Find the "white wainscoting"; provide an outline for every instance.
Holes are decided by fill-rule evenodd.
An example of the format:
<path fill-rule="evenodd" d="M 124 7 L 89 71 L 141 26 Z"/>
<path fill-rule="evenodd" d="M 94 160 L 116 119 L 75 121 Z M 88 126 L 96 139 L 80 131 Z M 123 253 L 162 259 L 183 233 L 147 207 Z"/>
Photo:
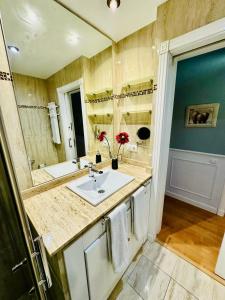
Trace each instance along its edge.
<path fill-rule="evenodd" d="M 170 149 L 168 168 L 167 177 L 166 194 L 177 199 L 188 203 L 220 215 L 224 215 L 224 204 L 223 197 L 225 178 L 225 156 L 198 152 L 175 149 Z"/>

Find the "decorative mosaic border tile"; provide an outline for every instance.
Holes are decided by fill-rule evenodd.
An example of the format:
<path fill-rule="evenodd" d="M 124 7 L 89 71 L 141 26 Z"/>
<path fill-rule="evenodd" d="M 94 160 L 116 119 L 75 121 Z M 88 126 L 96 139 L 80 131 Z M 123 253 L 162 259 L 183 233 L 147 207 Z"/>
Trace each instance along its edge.
<path fill-rule="evenodd" d="M 86 100 L 85 103 L 98 103 L 112 100 L 117 99 L 124 99 L 129 97 L 133 97 L 145 95 L 151 94 L 155 91 L 157 90 L 157 85 L 156 83 L 153 87 L 153 90 L 152 88 L 143 90 L 136 91 L 114 95 L 106 97 L 93 100 Z"/>
<path fill-rule="evenodd" d="M 8 72 L 0 71 L 0 80 L 7 81 L 13 81 L 12 75 Z"/>
<path fill-rule="evenodd" d="M 47 106 L 35 105 L 18 105 L 17 104 L 18 108 L 24 109 L 22 108 L 27 109 L 48 109 L 48 107 Z"/>

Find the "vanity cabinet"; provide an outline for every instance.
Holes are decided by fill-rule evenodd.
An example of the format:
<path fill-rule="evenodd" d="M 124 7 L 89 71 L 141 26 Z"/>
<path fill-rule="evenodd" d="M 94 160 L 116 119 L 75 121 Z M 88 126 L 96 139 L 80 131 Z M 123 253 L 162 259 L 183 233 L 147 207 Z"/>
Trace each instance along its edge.
<path fill-rule="evenodd" d="M 125 271 L 125 269 L 120 273 L 115 273 L 114 269 L 109 257 L 108 249 L 107 236 L 106 223 L 103 218 L 64 251 L 64 258 L 70 294 L 72 300 L 106 300 Z M 130 197 L 125 200 L 127 207 L 128 228 L 129 230 L 128 236 L 129 244 L 129 261 L 131 262 L 147 237 L 147 235 L 143 241 L 137 241 L 132 231 L 132 215 L 131 202 Z M 150 182 L 148 184 L 145 197 L 148 204 L 150 200 Z"/>

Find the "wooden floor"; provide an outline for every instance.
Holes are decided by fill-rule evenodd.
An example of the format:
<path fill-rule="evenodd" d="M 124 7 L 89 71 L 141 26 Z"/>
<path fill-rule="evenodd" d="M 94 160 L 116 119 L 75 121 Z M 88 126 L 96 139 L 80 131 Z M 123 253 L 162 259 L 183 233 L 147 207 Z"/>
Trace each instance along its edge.
<path fill-rule="evenodd" d="M 225 280 L 222 279 L 214 274 L 215 267 L 220 248 L 225 230 L 225 217 L 221 217 L 201 209 L 166 196 L 164 208 L 162 229 L 156 239 L 162 244 L 187 260 L 191 262 L 200 269 L 204 271 L 225 285 Z"/>

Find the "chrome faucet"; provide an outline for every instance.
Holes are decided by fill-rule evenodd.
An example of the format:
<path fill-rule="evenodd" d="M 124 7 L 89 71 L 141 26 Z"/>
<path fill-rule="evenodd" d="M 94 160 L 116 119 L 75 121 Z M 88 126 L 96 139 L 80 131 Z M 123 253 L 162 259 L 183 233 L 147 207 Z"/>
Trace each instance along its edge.
<path fill-rule="evenodd" d="M 104 171 L 100 171 L 94 168 L 94 164 L 91 162 L 88 163 L 89 177 L 94 178 L 95 173 L 102 174 L 103 172 Z"/>

